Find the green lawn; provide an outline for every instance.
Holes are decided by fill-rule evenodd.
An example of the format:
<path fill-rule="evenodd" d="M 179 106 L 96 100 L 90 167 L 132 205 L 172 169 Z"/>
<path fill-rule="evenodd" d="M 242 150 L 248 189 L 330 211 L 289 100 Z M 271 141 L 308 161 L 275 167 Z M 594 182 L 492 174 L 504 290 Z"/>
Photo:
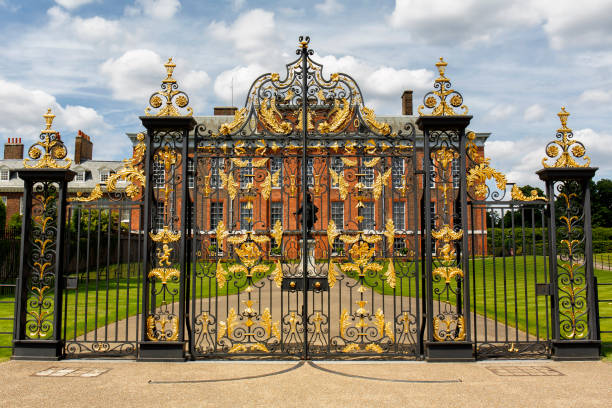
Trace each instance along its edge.
<path fill-rule="evenodd" d="M 81 276 L 78 286 L 78 290 L 65 290 L 64 295 L 65 302 L 63 306 L 62 317 L 65 321 L 64 325 L 67 339 L 71 339 L 93 331 L 97 328 L 104 327 L 136 315 L 141 308 L 141 284 L 142 279 L 135 265 L 121 265 L 121 269 L 116 274 L 118 267 L 112 266 L 107 272 L 105 267 L 98 272 L 91 272 L 86 276 Z M 197 280 L 195 291 L 196 298 L 206 298 L 212 296 L 222 296 L 235 294 L 246 288 L 246 277 L 228 273 L 227 282 L 222 289 L 218 287 L 214 278 L 216 264 L 204 266 L 206 274 L 211 276 Z M 9 303 L 0 303 L 0 316 L 14 316 L 13 296 L 0 296 L 0 301 L 5 301 Z M 12 332 L 12 321 L 2 320 L 0 324 L 0 331 Z M 0 335 L 0 345 L 10 345 L 11 335 Z M 10 349 L 0 349 L 0 360 L 10 357 Z M 165 301 L 169 304 L 178 301 L 177 296 L 173 297 L 166 294 Z M 168 282 L 168 291 L 178 291 L 178 284 Z M 156 299 L 156 304 L 161 306 L 164 296 L 160 295 Z M 268 275 L 274 267 L 271 263 Z M 130 325 L 129 329 L 134 331 L 134 326 Z M 259 275 L 254 281 L 264 277 Z"/>
<path fill-rule="evenodd" d="M 498 320 L 535 336 L 545 337 L 546 323 L 546 311 L 545 297 L 535 297 L 534 282 L 544 283 L 544 258 L 527 256 L 525 264 L 519 255 L 515 261 L 512 257 L 475 259 L 471 263 L 474 279 L 469 285 L 473 293 L 472 302 L 478 314 L 494 319 L 496 311 Z M 135 315 L 140 308 L 140 283 L 139 273 L 134 265 L 122 265 L 120 271 L 110 268 L 107 275 L 105 268 L 98 274 L 91 272 L 88 277 L 82 277 L 78 290 L 66 290 L 65 295 L 68 318 L 66 322 L 66 338 L 72 338 Z M 224 288 L 218 288 L 214 276 L 215 264 L 204 265 L 210 277 L 198 279 L 195 291 L 196 298 L 231 295 L 245 288 L 243 284 L 235 285 L 236 277 L 230 274 Z M 394 267 L 398 276 L 395 290 L 380 281 L 375 291 L 406 296 L 415 296 L 414 278 L 400 276 L 412 274 L 411 265 L 398 264 Z M 0 316 L 13 316 L 12 295 L 3 295 L 0 299 L 9 303 L 0 303 Z M 599 287 L 599 299 L 612 300 L 612 286 Z M 612 334 L 603 334 L 607 358 L 612 358 Z M 612 282 L 612 271 L 595 270 L 600 282 Z M 601 302 L 599 313 L 603 316 L 612 316 L 612 302 Z M 12 321 L 1 320 L 0 332 L 12 332 Z M 387 269 L 386 264 L 377 277 L 366 278 L 370 284 L 382 279 Z M 612 330 L 612 319 L 603 319 L 601 330 Z M 0 345 L 10 344 L 11 335 L 0 335 Z M 0 359 L 10 356 L 10 349 L 0 349 Z M 167 286 L 172 290 L 177 288 L 178 284 L 172 283 Z M 445 285 L 438 283 L 433 287 L 443 289 Z M 536 303 L 538 307 L 537 315 L 539 320 L 536 326 Z M 162 298 L 157 298 L 157 305 L 161 304 Z M 513 333 L 510 328 L 509 337 L 512 338 Z M 507 302 L 503 301 L 505 290 Z M 169 303 L 176 299 L 168 298 Z M 528 294 L 525 302 L 525 290 Z"/>

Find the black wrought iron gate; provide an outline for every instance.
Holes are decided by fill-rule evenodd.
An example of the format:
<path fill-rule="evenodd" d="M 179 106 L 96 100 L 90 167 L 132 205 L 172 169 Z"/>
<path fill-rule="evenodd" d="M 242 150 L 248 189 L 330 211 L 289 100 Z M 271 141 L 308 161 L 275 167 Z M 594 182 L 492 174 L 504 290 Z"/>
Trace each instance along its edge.
<path fill-rule="evenodd" d="M 249 91 L 245 107 L 237 111 L 233 120 L 217 132 L 195 127 L 194 188 L 190 192 L 193 221 L 190 309 L 192 330 L 191 353 L 197 357 L 258 354 L 289 355 L 314 358 L 341 355 L 418 355 L 421 347 L 418 338 L 420 325 L 419 234 L 418 198 L 422 188 L 416 173 L 415 133 L 412 124 L 398 131 L 376 120 L 373 111 L 365 107 L 357 84 L 346 74 L 335 74 L 325 80 L 321 66 L 310 59 L 307 38 L 298 51 L 299 58 L 288 65 L 284 78 L 275 73 L 259 76 Z"/>
<path fill-rule="evenodd" d="M 64 147 L 51 127 L 53 115 L 48 113 L 40 142 L 29 150 L 31 158 L 41 160 L 19 173 L 26 182 L 22 256 L 16 306 L 15 358 L 54 358 L 83 355 L 134 355 L 150 361 L 209 358 L 426 358 L 432 361 L 500 357 L 596 358 L 599 348 L 594 291 L 588 182 L 596 170 L 574 160 L 586 157 L 582 144 L 572 140 L 565 110 L 559 113 L 562 127 L 545 152 L 557 161 L 537 173 L 547 186 L 546 194 L 521 190 L 491 166 L 483 151 L 483 138 L 466 130 L 471 120 L 460 94 L 451 88 L 442 58 L 436 65 L 439 75 L 419 110 L 419 118 L 380 119 L 365 104 L 358 84 L 344 73 L 323 74 L 323 67 L 312 60 L 307 38 L 301 38 L 296 60 L 287 65 L 285 74 L 267 73 L 254 80 L 244 106 L 223 122 L 194 120 L 188 99 L 173 77 L 174 63 L 169 59 L 161 91 L 152 95 L 142 122 L 147 132 L 136 135 L 133 157 L 87 196 L 65 197 L 72 176 Z"/>

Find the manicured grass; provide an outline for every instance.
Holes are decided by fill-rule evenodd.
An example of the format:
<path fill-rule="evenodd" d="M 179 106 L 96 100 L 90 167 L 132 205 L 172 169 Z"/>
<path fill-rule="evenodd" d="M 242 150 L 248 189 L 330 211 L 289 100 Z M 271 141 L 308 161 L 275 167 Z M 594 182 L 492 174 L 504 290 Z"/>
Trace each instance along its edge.
<path fill-rule="evenodd" d="M 472 277 L 470 288 L 472 292 L 472 305 L 478 314 L 506 323 L 509 327 L 509 338 L 513 339 L 512 327 L 527 332 L 532 336 L 545 337 L 547 325 L 546 320 L 547 311 L 545 297 L 535 295 L 535 283 L 545 283 L 545 270 L 544 257 L 518 256 L 502 258 L 479 258 L 471 261 Z M 78 290 L 66 290 L 65 295 L 67 308 L 66 337 L 73 338 L 127 318 L 136 315 L 141 306 L 140 274 L 134 265 L 122 265 L 118 272 L 114 269 L 104 270 L 97 274 L 93 272 L 79 282 Z M 196 280 L 195 298 L 231 295 L 245 288 L 243 276 L 236 285 L 238 276 L 228 275 L 228 281 L 222 289 L 216 285 L 215 264 L 204 264 L 205 270 L 199 270 L 205 277 Z M 366 278 L 368 284 L 374 286 L 377 292 L 405 296 L 415 296 L 415 277 L 408 277 L 413 274 L 413 264 L 394 264 L 397 278 L 395 290 L 383 282 L 388 265 L 375 277 Z M 0 303 L 0 317 L 13 316 L 13 296 L 3 295 L 0 300 L 10 303 Z M 604 353 L 612 360 L 612 334 L 603 334 Z M 596 269 L 595 273 L 600 282 L 612 282 L 612 272 Z M 599 286 L 599 299 L 612 299 L 612 286 Z M 612 302 L 600 302 L 600 316 L 612 316 Z M 0 320 L 0 331 L 12 332 L 12 321 Z M 612 330 L 612 319 L 603 319 L 601 330 Z M 10 335 L 0 335 L 0 345 L 10 344 Z M 10 356 L 10 349 L 0 349 L 0 359 Z M 434 289 L 444 289 L 443 281 L 434 285 Z M 169 290 L 176 290 L 179 284 L 169 283 Z M 453 301 L 454 297 L 441 296 L 442 301 Z M 157 305 L 161 304 L 162 298 L 157 298 Z M 498 333 L 501 339 L 505 337 L 505 333 Z M 168 298 L 169 304 L 176 299 Z"/>
<path fill-rule="evenodd" d="M 544 256 L 523 256 L 500 258 L 487 257 L 470 260 L 471 279 L 470 284 L 472 312 L 475 308 L 477 314 L 499 321 L 508 326 L 508 339 L 515 337 L 516 329 L 544 339 L 552 323 L 547 321 L 547 298 L 543 296 L 535 296 L 535 283 L 546 283 L 547 266 L 544 262 Z M 384 265 L 383 270 L 375 277 L 367 277 L 365 281 L 379 293 L 394 294 L 404 296 L 416 296 L 415 277 L 408 277 L 413 274 L 413 265 L 395 262 L 395 270 L 397 278 L 395 290 L 384 282 L 388 264 Z M 444 290 L 444 280 L 434 284 L 434 289 L 441 292 L 440 300 L 455 304 L 455 297 Z M 599 299 L 612 299 L 612 286 L 599 287 Z M 612 316 L 612 302 L 600 303 L 600 316 Z M 612 282 L 612 271 L 594 270 L 598 279 Z M 612 318 L 602 324 L 601 330 L 612 330 Z M 603 341 L 612 343 L 612 335 L 603 335 Z M 505 330 L 498 333 L 499 338 L 505 339 Z M 488 332 L 489 337 L 495 334 Z"/>
<path fill-rule="evenodd" d="M 121 321 L 137 314 L 141 308 L 142 279 L 136 265 L 129 265 L 125 264 L 119 269 L 113 266 L 107 272 L 105 268 L 97 272 L 91 272 L 86 276 L 81 276 L 77 289 L 64 290 L 64 304 L 61 312 L 67 339 L 75 338 L 89 332 L 88 340 L 93 340 L 90 333 L 100 327 L 105 327 Z M 242 291 L 246 288 L 246 276 L 228 273 L 226 283 L 223 288 L 219 288 L 215 278 L 216 264 L 198 265 L 198 274 L 204 274 L 204 278 L 196 280 L 195 298 L 232 295 Z M 171 297 L 168 293 L 178 291 L 179 283 L 169 282 L 167 286 L 167 291 L 163 291 L 156 297 L 156 305 L 161 305 L 165 298 L 166 303 L 171 304 L 178 301 L 178 296 Z M 14 312 L 13 303 L 13 296 L 0 296 L 0 301 L 6 301 L 10 303 L 0 303 L 0 316 L 13 316 Z M 12 321 L 2 320 L 0 324 L 0 331 L 12 332 Z M 10 345 L 11 335 L 1 335 L 0 339 L 1 345 Z M 123 323 L 126 330 L 131 330 L 129 338 L 134 338 L 135 325 Z M 10 357 L 11 349 L 0 349 L 0 359 Z M 270 263 L 270 270 L 262 276 L 253 277 L 254 282 L 261 279 L 273 269 L 274 265 Z M 98 334 L 105 336 L 103 332 Z M 111 342 L 113 337 L 108 338 Z"/>

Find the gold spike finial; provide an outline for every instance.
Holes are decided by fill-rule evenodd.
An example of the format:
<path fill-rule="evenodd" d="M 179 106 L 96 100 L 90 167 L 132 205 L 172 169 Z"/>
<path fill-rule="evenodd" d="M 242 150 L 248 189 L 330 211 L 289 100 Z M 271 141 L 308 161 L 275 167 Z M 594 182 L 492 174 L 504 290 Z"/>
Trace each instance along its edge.
<path fill-rule="evenodd" d="M 186 93 L 178 89 L 177 81 L 173 77 L 173 72 L 176 65 L 170 57 L 164 66 L 166 70 L 167 77 L 162 80 L 161 87 L 162 91 L 155 92 L 149 99 L 149 106 L 145 110 L 146 116 L 192 116 L 193 112 L 192 108 L 187 106 L 189 103 L 189 99 Z M 179 108 L 187 109 L 187 113 L 183 115 L 179 112 Z M 151 108 L 156 109 L 161 108 L 156 114 L 151 114 Z"/>
<path fill-rule="evenodd" d="M 172 62 L 172 57 L 170 57 L 167 62 L 167 63 L 163 65 L 165 66 L 167 73 L 167 78 L 162 81 L 164 83 L 176 83 L 176 80 L 172 77 L 174 68 L 176 67 L 176 64 Z"/>
<path fill-rule="evenodd" d="M 65 146 L 59 137 L 59 133 L 51 129 L 55 115 L 51 113 L 51 108 L 49 108 L 44 116 L 46 128 L 41 131 L 41 140 L 32 145 L 28 150 L 29 157 L 34 160 L 39 160 L 34 164 L 30 164 L 30 159 L 27 158 L 22 161 L 25 168 L 59 168 L 68 169 L 72 162 L 67 156 L 67 151 Z M 65 164 L 59 164 L 56 160 L 65 160 Z"/>
<path fill-rule="evenodd" d="M 567 127 L 567 120 L 570 115 L 563 106 L 558 114 L 561 124 L 561 128 L 557 129 L 556 140 L 552 141 L 547 144 L 545 152 L 548 157 L 542 158 L 542 164 L 545 168 L 556 167 L 554 168 L 569 167 L 590 167 L 590 159 L 586 154 L 585 146 L 579 141 L 573 139 L 572 129 Z M 574 159 L 581 158 L 587 162 L 581 165 Z M 547 163 L 548 158 L 557 159 L 553 165 Z"/>
<path fill-rule="evenodd" d="M 440 116 L 466 115 L 469 112 L 467 106 L 463 105 L 463 98 L 461 94 L 450 87 L 450 81 L 445 75 L 445 71 L 448 64 L 444 60 L 442 56 L 435 65 L 439 73 L 439 77 L 434 82 L 434 90 L 427 93 L 424 97 L 424 105 L 420 105 L 418 108 L 419 115 Z M 431 109 L 431 113 L 425 113 L 421 110 L 425 108 Z M 464 110 L 461 113 L 455 112 L 455 107 Z"/>
<path fill-rule="evenodd" d="M 55 115 L 51 113 L 51 108 L 48 108 L 47 113 L 42 116 L 44 117 L 46 124 L 46 128 L 40 132 L 44 134 L 49 133 L 53 133 L 53 134 L 57 133 L 57 132 L 51 129 Z"/>

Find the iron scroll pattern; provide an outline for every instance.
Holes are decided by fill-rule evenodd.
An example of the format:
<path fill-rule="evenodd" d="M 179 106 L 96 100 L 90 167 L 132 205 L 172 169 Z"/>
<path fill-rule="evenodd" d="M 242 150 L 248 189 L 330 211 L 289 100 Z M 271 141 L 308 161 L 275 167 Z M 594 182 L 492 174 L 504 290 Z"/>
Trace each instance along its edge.
<path fill-rule="evenodd" d="M 431 272 L 433 308 L 433 329 L 432 334 L 435 341 L 465 341 L 467 331 L 463 309 L 463 289 L 464 272 L 461 261 L 462 253 L 461 247 L 464 231 L 461 227 L 462 223 L 460 210 L 461 190 L 458 181 L 459 176 L 456 165 L 460 159 L 460 140 L 463 136 L 459 130 L 449 129 L 442 131 L 432 131 L 428 133 L 428 142 L 430 147 L 429 160 L 430 165 L 425 174 L 429 176 L 432 249 L 432 265 Z"/>
<path fill-rule="evenodd" d="M 182 131 L 156 130 L 150 136 L 152 171 L 152 183 L 150 187 L 152 191 L 151 216 L 149 220 L 150 227 L 148 234 L 151 240 L 150 252 L 148 253 L 150 269 L 147 274 L 147 287 L 150 306 L 146 316 L 146 336 L 149 341 L 176 341 L 179 336 L 179 320 L 178 301 L 180 288 L 181 270 L 179 263 L 181 228 L 181 219 L 179 215 L 179 204 L 183 183 L 182 167 L 186 165 L 182 153 L 183 135 Z"/>
<path fill-rule="evenodd" d="M 584 188 L 578 180 L 566 180 L 555 185 L 557 200 L 558 225 L 556 233 L 558 242 L 557 249 L 558 254 L 557 269 L 558 302 L 559 314 L 559 333 L 561 338 L 571 340 L 588 338 L 589 333 L 587 287 L 587 279 L 584 246 L 585 242 L 584 225 Z"/>
<path fill-rule="evenodd" d="M 252 85 L 243 108 L 237 110 L 232 121 L 210 130 L 200 123 L 195 128 L 194 182 L 189 194 L 193 204 L 194 244 L 192 248 L 193 270 L 190 295 L 195 355 L 206 356 L 224 354 L 240 356 L 263 353 L 301 355 L 307 337 L 309 350 L 315 355 L 346 354 L 415 353 L 418 313 L 410 300 L 397 301 L 398 307 L 369 303 L 367 299 L 409 296 L 416 286 L 416 234 L 408 234 L 417 226 L 393 225 L 392 200 L 401 201 L 406 209 L 416 208 L 418 191 L 415 174 L 415 128 L 409 123 L 399 130 L 377 120 L 373 111 L 365 107 L 359 86 L 346 74 L 332 74 L 328 80 L 323 74 L 323 67 L 299 50 L 300 58 L 288 64 L 284 80 L 276 73 L 262 75 Z M 305 187 L 320 210 L 312 233 L 312 255 L 301 255 L 302 230 L 297 215 Z M 303 278 L 302 256 L 312 256 L 312 278 L 326 280 L 330 291 L 313 290 L 306 315 L 301 309 L 302 291 L 295 283 Z M 364 308 L 352 302 L 334 317 L 326 302 L 337 296 L 364 302 Z M 331 201 L 343 204 L 344 222 L 331 225 Z M 363 208 L 375 204 L 374 225 L 365 221 Z M 303 124 L 302 97 L 308 97 L 307 120 Z M 367 262 L 358 255 L 359 250 L 372 254 Z M 308 135 L 306 147 L 301 143 L 305 125 Z M 359 261 L 364 263 L 358 272 L 352 267 Z M 304 165 L 308 168 L 306 181 L 301 175 Z M 208 288 L 209 296 L 202 296 L 199 290 Z M 305 57 L 308 72 L 301 72 Z M 352 327 L 338 328 L 344 315 L 344 324 Z M 302 84 L 305 74 L 308 85 L 305 91 Z M 356 329 L 358 341 L 349 336 Z M 308 164 L 301 159 L 305 148 Z M 398 250 L 398 245 L 400 241 L 406 244 Z M 366 265 L 377 265 L 366 271 Z M 308 47 L 307 39 L 300 46 Z"/>
<path fill-rule="evenodd" d="M 32 223 L 30 227 L 29 242 L 32 256 L 28 261 L 27 291 L 25 333 L 27 339 L 50 339 L 53 335 L 53 322 L 55 313 L 61 313 L 56 309 L 54 298 L 57 276 L 56 277 L 57 250 L 56 246 L 58 229 L 57 222 L 57 201 L 58 187 L 56 183 L 48 182 L 39 182 L 34 185 L 32 195 Z"/>

